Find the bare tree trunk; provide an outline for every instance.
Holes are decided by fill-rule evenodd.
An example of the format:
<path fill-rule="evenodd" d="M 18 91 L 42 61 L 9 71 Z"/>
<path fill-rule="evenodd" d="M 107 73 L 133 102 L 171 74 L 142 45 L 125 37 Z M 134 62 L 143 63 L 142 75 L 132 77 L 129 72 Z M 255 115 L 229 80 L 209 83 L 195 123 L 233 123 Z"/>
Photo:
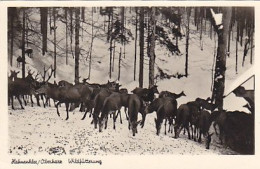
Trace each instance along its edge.
<path fill-rule="evenodd" d="M 109 75 L 110 80 L 112 76 L 112 61 L 113 47 L 113 36 L 112 38 L 111 34 L 113 30 L 113 10 L 112 8 L 111 21 L 110 26 L 111 24 L 110 32 L 110 36 L 109 34 L 110 40 L 110 60 Z"/>
<path fill-rule="evenodd" d="M 251 45 L 250 56 L 250 64 L 253 64 L 253 48 L 254 44 L 253 46 L 254 40 L 254 30 L 255 29 L 251 28 L 251 43 L 250 41 Z"/>
<path fill-rule="evenodd" d="M 25 12 L 26 8 L 23 8 L 23 20 L 22 35 L 22 59 L 24 62 L 22 62 L 22 78 L 25 78 L 25 24 L 26 24 L 25 21 Z"/>
<path fill-rule="evenodd" d="M 140 39 L 139 41 L 140 49 L 140 63 L 139 67 L 140 65 L 139 72 L 139 87 L 143 87 L 143 73 L 144 57 L 144 7 L 140 7 L 140 18 L 139 22 L 140 26 L 140 31 L 139 35 Z"/>
<path fill-rule="evenodd" d="M 237 30 L 236 43 L 236 66 L 235 69 L 237 74 L 238 72 L 238 65 L 237 67 L 238 63 L 238 50 L 239 36 L 239 26 L 237 22 Z"/>
<path fill-rule="evenodd" d="M 75 84 L 79 83 L 79 57 L 80 53 L 79 44 L 79 37 L 80 21 L 80 9 L 78 6 L 76 9 L 75 7 L 75 12 L 76 18 L 75 23 L 76 21 L 75 26 Z"/>
<path fill-rule="evenodd" d="M 48 8 L 46 7 L 42 7 L 40 8 L 41 18 L 41 26 L 42 42 L 42 55 L 45 55 L 45 52 L 47 52 L 47 35 L 48 31 L 47 33 L 48 29 L 47 30 L 48 26 Z"/>
<path fill-rule="evenodd" d="M 94 9 L 93 8 L 95 7 L 92 7 L 92 13 L 91 11 L 92 15 L 92 23 L 91 36 L 92 34 L 91 43 L 90 51 L 89 60 L 89 72 L 88 77 L 90 80 L 91 73 L 92 59 L 92 51 L 94 38 L 94 34 L 93 30 L 94 26 L 94 20 L 93 22 L 94 17 L 93 19 L 93 13 Z"/>
<path fill-rule="evenodd" d="M 153 85 L 154 87 L 154 73 L 155 57 L 155 30 L 156 26 L 155 15 L 155 9 L 156 11 L 155 7 L 152 7 L 150 22 L 151 25 L 150 26 L 151 38 L 149 50 L 150 50 L 149 53 L 150 57 L 149 62 L 149 87 L 150 89 Z"/>
<path fill-rule="evenodd" d="M 114 72 L 114 64 L 115 56 L 116 46 L 116 42 L 114 40 L 113 45 L 113 49 L 112 62 L 112 72 Z"/>
<path fill-rule="evenodd" d="M 53 25 L 54 29 L 54 78 L 56 78 L 56 8 L 53 8 L 53 21 L 54 27 Z"/>
<path fill-rule="evenodd" d="M 187 78 L 188 74 L 188 62 L 189 48 L 189 30 L 190 18 L 190 14 L 191 10 L 189 6 L 187 9 L 187 20 L 186 35 L 186 55 L 185 70 L 185 75 Z"/>
<path fill-rule="evenodd" d="M 16 8 L 12 7 L 8 8 L 8 15 L 10 15 L 10 21 L 9 19 L 10 27 L 10 32 L 9 36 L 11 37 L 9 37 L 10 41 L 10 64 L 12 67 L 13 63 L 13 54 L 14 38 L 14 16 L 16 12 L 15 13 Z"/>
<path fill-rule="evenodd" d="M 68 9 L 71 9 L 69 10 L 70 12 L 70 43 L 71 53 L 74 60 L 74 54 L 72 46 L 73 42 L 73 12 L 74 8 L 72 7 Z"/>
<path fill-rule="evenodd" d="M 216 63 L 214 79 L 213 96 L 212 98 L 218 106 L 219 111 L 220 110 L 223 110 L 223 97 L 225 86 L 225 81 L 226 61 L 226 54 L 227 42 L 229 27 L 231 18 L 232 8 L 230 7 L 224 7 L 223 10 L 223 29 L 219 30 L 218 33 L 218 47 L 217 52 Z"/>
<path fill-rule="evenodd" d="M 136 79 L 136 66 L 137 52 L 137 38 L 138 24 L 138 16 L 137 11 L 138 13 L 138 9 L 136 6 L 136 16 L 135 20 L 136 18 L 135 23 L 136 24 L 135 31 L 135 49 L 134 64 L 134 82 Z"/>
<path fill-rule="evenodd" d="M 230 23 L 228 34 L 228 44 L 227 55 L 229 58 L 230 54 L 230 50 L 231 36 L 231 32 L 232 26 Z"/>
<path fill-rule="evenodd" d="M 121 66 L 121 60 L 122 50 L 120 46 L 119 60 L 118 67 L 118 82 L 120 80 L 120 76 Z"/>
<path fill-rule="evenodd" d="M 65 27 L 66 31 L 65 33 L 66 35 L 66 65 L 68 65 L 68 10 L 66 6 L 65 8 L 65 13 L 66 25 L 66 29 Z"/>

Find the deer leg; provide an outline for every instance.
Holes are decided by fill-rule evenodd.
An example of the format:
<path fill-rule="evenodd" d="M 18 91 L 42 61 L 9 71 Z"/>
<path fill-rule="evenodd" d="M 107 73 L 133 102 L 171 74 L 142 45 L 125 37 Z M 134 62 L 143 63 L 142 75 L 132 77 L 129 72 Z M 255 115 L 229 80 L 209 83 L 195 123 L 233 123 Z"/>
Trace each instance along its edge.
<path fill-rule="evenodd" d="M 200 128 L 199 131 L 199 137 L 198 142 L 201 143 L 201 138 L 202 132 Z"/>
<path fill-rule="evenodd" d="M 167 134 L 166 131 L 167 119 L 166 117 L 165 122 L 165 136 Z"/>
<path fill-rule="evenodd" d="M 217 125 L 215 121 L 213 124 L 213 125 L 216 135 L 220 135 L 219 134 L 217 131 L 216 125 Z"/>
<path fill-rule="evenodd" d="M 42 105 L 43 103 L 43 105 L 45 109 L 44 99 L 43 95 L 41 95 Z"/>
<path fill-rule="evenodd" d="M 125 109 L 125 114 L 127 121 L 129 118 L 127 114 L 127 108 L 125 106 L 124 111 Z"/>
<path fill-rule="evenodd" d="M 55 106 L 56 107 L 58 116 L 60 117 L 60 113 L 59 112 L 58 107 L 60 103 L 59 101 Z"/>
<path fill-rule="evenodd" d="M 24 102 L 25 106 L 27 106 L 27 103 L 25 98 L 23 94 L 22 97 L 22 98 Z"/>
<path fill-rule="evenodd" d="M 13 96 L 11 96 L 12 107 L 13 111 L 15 109 L 13 103 Z"/>
<path fill-rule="evenodd" d="M 32 108 L 34 103 L 33 100 L 32 95 L 30 95 L 31 105 Z"/>
<path fill-rule="evenodd" d="M 107 129 L 108 118 L 108 114 L 105 118 L 106 122 L 105 120 L 105 129 Z"/>
<path fill-rule="evenodd" d="M 188 134 L 188 139 L 191 139 L 190 135 L 189 126 L 190 125 L 186 125 L 186 127 Z"/>
<path fill-rule="evenodd" d="M 113 114 L 113 127 L 115 131 L 116 127 L 115 124 L 117 116 L 116 115 L 116 110 Z"/>
<path fill-rule="evenodd" d="M 143 112 L 142 115 L 142 120 L 140 126 L 141 124 L 141 128 L 145 127 L 144 126 L 145 121 L 146 117 L 146 113 Z"/>
<path fill-rule="evenodd" d="M 120 122 L 122 125 L 122 118 L 120 109 L 119 109 L 116 117 L 116 119 L 119 114 L 120 117 Z"/>
<path fill-rule="evenodd" d="M 66 120 L 70 119 L 69 118 L 69 103 L 65 103 L 67 115 Z"/>
<path fill-rule="evenodd" d="M 34 96 L 36 97 L 37 105 L 38 106 L 40 107 L 39 96 L 39 95 Z"/>
<path fill-rule="evenodd" d="M 89 118 L 91 118 L 91 116 L 93 113 L 93 108 L 91 108 Z"/>
<path fill-rule="evenodd" d="M 17 98 L 21 106 L 21 109 L 25 109 L 24 108 L 22 105 L 22 100 L 21 102 L 20 98 L 18 94 Z"/>
<path fill-rule="evenodd" d="M 87 110 L 88 112 L 87 108 L 81 120 L 84 120 L 87 114 Z"/>

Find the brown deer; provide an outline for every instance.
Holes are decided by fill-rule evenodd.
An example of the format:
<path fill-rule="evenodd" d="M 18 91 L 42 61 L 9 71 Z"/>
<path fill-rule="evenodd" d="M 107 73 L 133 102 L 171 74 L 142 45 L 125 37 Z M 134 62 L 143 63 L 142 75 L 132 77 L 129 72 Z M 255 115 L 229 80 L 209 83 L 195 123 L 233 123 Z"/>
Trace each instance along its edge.
<path fill-rule="evenodd" d="M 26 49 L 25 52 L 25 54 L 29 55 L 27 56 L 31 58 L 33 57 L 33 49 Z"/>
<path fill-rule="evenodd" d="M 254 99 L 254 90 L 247 90 L 242 86 L 240 86 L 236 88 L 233 92 L 237 97 L 243 97 L 249 104 L 250 108 L 254 109 L 254 102 L 255 104 Z M 253 113 L 254 111 L 255 110 L 251 111 Z"/>
<path fill-rule="evenodd" d="M 144 124 L 144 118 L 142 120 L 138 121 L 138 113 L 141 113 L 142 117 L 144 117 L 144 112 L 145 107 L 144 106 L 144 102 L 135 94 L 130 94 L 128 100 L 128 110 L 129 118 L 128 122 L 129 122 L 128 128 L 130 129 L 131 127 L 133 134 L 134 137 L 137 132 L 137 127 L 140 123 Z"/>
<path fill-rule="evenodd" d="M 152 87 L 148 89 L 146 88 L 141 88 L 137 87 L 131 92 L 139 96 L 140 98 L 146 102 L 149 102 L 153 101 L 154 97 L 155 92 L 156 93 L 159 94 L 158 90 L 156 85 L 152 86 Z"/>
<path fill-rule="evenodd" d="M 21 62 L 22 63 L 26 63 L 25 60 L 25 58 L 23 58 L 20 56 L 18 56 L 16 60 L 17 62 L 17 67 L 20 67 Z"/>
<path fill-rule="evenodd" d="M 186 95 L 183 91 L 181 93 L 177 94 L 167 91 L 162 91 L 161 93 L 160 91 L 159 98 L 166 97 L 170 97 L 174 99 L 177 99 L 183 96 L 187 96 Z"/>
<path fill-rule="evenodd" d="M 20 96 L 29 95 L 30 95 L 34 94 L 34 90 L 35 90 L 32 84 L 33 79 L 31 75 L 29 73 L 28 76 L 24 79 L 18 78 L 17 75 L 19 72 L 19 71 L 17 72 L 13 71 L 15 72 L 11 72 L 11 76 L 9 78 L 10 80 L 8 80 L 8 96 L 11 100 L 12 104 L 12 109 L 14 109 L 13 102 L 13 96 L 15 96 L 18 100 L 21 106 L 21 109 L 25 109 L 24 108 L 20 99 Z M 31 96 L 31 101 L 33 104 L 32 98 Z M 26 103 L 24 99 L 25 104 L 26 106 Z M 11 80 L 12 78 L 14 80 Z"/>

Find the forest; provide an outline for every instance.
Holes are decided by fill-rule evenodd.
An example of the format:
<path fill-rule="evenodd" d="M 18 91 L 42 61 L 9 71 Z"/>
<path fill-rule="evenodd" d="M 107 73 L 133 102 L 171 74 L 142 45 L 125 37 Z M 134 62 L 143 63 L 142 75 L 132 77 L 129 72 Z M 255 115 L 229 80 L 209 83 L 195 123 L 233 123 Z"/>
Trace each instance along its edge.
<path fill-rule="evenodd" d="M 254 88 L 252 78 L 247 78 L 244 83 L 232 88 L 232 84 L 242 75 L 254 65 L 255 12 L 253 7 L 126 7 L 8 7 L 8 94 L 10 129 L 14 134 L 29 122 L 31 127 L 23 129 L 30 133 L 50 118 L 49 126 L 40 127 L 40 131 L 33 134 L 35 138 L 40 134 L 44 143 L 46 138 L 52 138 L 50 142 L 45 145 L 44 150 L 39 150 L 39 145 L 34 141 L 32 136 L 24 135 L 19 136 L 24 140 L 23 147 L 29 147 L 19 149 L 21 142 L 10 133 L 10 153 L 19 154 L 46 152 L 50 154 L 122 154 L 126 153 L 149 154 L 174 153 L 171 143 L 177 140 L 178 154 L 183 154 L 182 138 L 186 140 L 186 136 L 180 132 L 187 130 L 189 140 L 191 136 L 197 142 L 189 142 L 184 146 L 189 149 L 196 143 L 204 142 L 207 150 L 211 141 L 212 148 L 206 153 L 205 146 L 198 144 L 186 154 L 201 154 L 205 153 L 222 154 L 254 154 Z M 113 145 L 111 140 L 120 139 L 120 133 L 126 134 L 126 140 L 121 140 L 126 146 L 119 146 L 120 140 Z M 72 131 L 76 138 L 72 138 L 62 129 L 69 128 L 68 124 L 74 124 Z M 145 138 L 151 138 L 158 142 L 157 149 L 148 147 L 152 142 L 147 143 Z M 162 138 L 159 130 L 166 131 L 167 121 L 169 126 L 168 132 L 173 137 Z M 128 123 L 129 132 L 126 125 L 116 129 L 115 123 L 119 115 L 121 123 Z M 61 135 L 53 137 L 46 132 L 50 128 L 54 131 L 50 134 Z M 101 136 L 108 139 L 101 142 L 95 143 Z M 140 136 L 142 141 L 138 143 L 132 138 Z M 127 145 L 127 138 L 132 140 L 134 144 Z M 112 135 L 103 131 L 103 124 Z M 23 112 L 23 119 L 16 113 L 19 111 Z M 121 112 L 125 113 L 126 119 L 122 120 Z M 35 113 L 32 117 L 28 117 L 27 112 Z M 137 150 L 138 146 L 143 147 L 143 151 Z M 91 139 L 85 139 L 92 135 L 96 136 Z M 75 142 L 69 146 L 68 140 Z M 89 120 L 86 132 L 86 119 Z M 185 120 L 185 112 L 189 120 Z M 37 122 L 32 125 L 32 119 Z M 226 144 L 230 149 L 224 149 Z M 65 116 L 67 111 L 66 120 L 62 120 Z M 81 130 L 74 130 L 78 126 Z M 53 143 L 57 147 L 50 147 Z M 33 102 L 37 102 L 36 108 Z M 91 118 L 87 118 L 87 112 Z M 159 141 L 156 135 L 160 135 Z M 109 120 L 111 115 L 113 120 Z M 64 103 L 65 107 L 60 106 Z"/>

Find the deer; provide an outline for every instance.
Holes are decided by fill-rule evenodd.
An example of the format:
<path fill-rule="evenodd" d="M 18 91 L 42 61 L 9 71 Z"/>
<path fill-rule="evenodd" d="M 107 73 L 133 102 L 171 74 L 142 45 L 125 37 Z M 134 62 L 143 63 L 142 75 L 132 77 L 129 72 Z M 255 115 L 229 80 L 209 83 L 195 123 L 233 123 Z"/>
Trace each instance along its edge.
<path fill-rule="evenodd" d="M 254 102 L 255 104 L 254 99 L 254 90 L 247 90 L 242 86 L 240 86 L 236 88 L 233 92 L 237 97 L 243 97 L 248 103 L 251 109 L 252 107 L 254 110 Z M 253 113 L 254 111 L 255 110 L 251 111 Z"/>
<path fill-rule="evenodd" d="M 171 128 L 171 127 L 173 124 L 173 120 L 176 116 L 177 107 L 177 103 L 176 99 L 173 99 L 169 97 L 164 97 L 162 98 L 157 98 L 152 101 L 147 107 L 146 105 L 145 111 L 145 115 L 152 113 L 153 113 L 155 110 L 157 114 L 157 119 L 155 120 L 157 128 L 161 126 L 161 123 L 164 118 L 165 120 L 165 125 L 166 123 L 168 118 L 169 124 L 169 128 L 168 132 L 172 131 Z M 169 108 L 163 108 L 165 103 L 167 103 L 167 105 L 169 105 Z M 158 111 L 161 106 L 160 114 Z M 168 104 L 169 101 L 171 104 Z M 163 116 L 161 115 L 163 112 Z M 160 117 L 159 119 L 158 117 L 159 115 Z M 165 114 L 166 113 L 168 114 Z"/>
<path fill-rule="evenodd" d="M 182 106 L 181 104 L 177 110 L 176 120 L 174 128 L 175 135 L 174 138 L 176 139 L 178 138 L 180 133 L 183 128 L 187 129 L 188 135 L 189 140 L 190 138 L 189 124 L 191 120 L 191 114 L 189 106 L 186 104 L 182 104 Z"/>
<path fill-rule="evenodd" d="M 153 101 L 154 97 L 155 92 L 156 93 L 159 94 L 157 87 L 157 85 L 155 85 L 150 88 L 149 89 L 145 88 L 141 88 L 137 87 L 133 90 L 132 89 L 132 93 L 136 94 L 137 95 L 143 100 L 146 102 L 150 102 Z"/>
<path fill-rule="evenodd" d="M 162 123 L 163 123 L 163 120 L 165 120 L 165 134 L 166 136 L 166 131 L 167 119 L 169 123 L 169 129 L 168 133 L 170 130 L 170 126 L 173 125 L 173 119 L 175 118 L 177 109 L 177 101 L 175 99 L 169 98 L 168 99 L 167 97 L 163 99 L 163 104 L 160 105 L 156 112 L 157 116 L 158 117 L 153 120 L 155 120 L 156 132 L 157 130 L 156 134 L 159 135 Z"/>
<path fill-rule="evenodd" d="M 115 92 L 109 95 L 109 96 L 105 98 L 102 109 L 101 110 L 101 116 L 99 119 L 99 132 L 102 132 L 102 129 L 105 122 L 105 128 L 107 128 L 107 124 L 109 112 L 113 114 L 113 128 L 116 129 L 115 124 L 117 116 L 120 115 L 120 122 L 122 125 L 122 119 L 120 110 L 122 106 L 126 106 L 127 105 L 127 101 L 128 95 L 124 93 L 115 93 Z M 118 111 L 117 115 L 116 116 L 116 111 Z"/>
<path fill-rule="evenodd" d="M 25 54 L 29 55 L 27 56 L 31 58 L 32 58 L 33 53 L 33 49 L 26 49 L 25 52 Z"/>
<path fill-rule="evenodd" d="M 33 80 L 30 74 L 24 79 L 18 78 L 17 75 L 19 72 L 20 71 L 16 72 L 15 71 L 11 72 L 11 75 L 9 79 L 14 79 L 12 80 L 8 80 L 8 95 L 12 102 L 12 109 L 14 109 L 13 102 L 13 96 L 15 96 L 18 100 L 21 106 L 21 109 L 25 109 L 24 108 L 20 99 L 20 96 L 28 95 L 32 95 L 34 92 L 34 88 L 31 83 Z M 32 96 L 31 98 L 31 102 L 33 102 L 32 100 Z M 26 106 L 26 103 L 24 99 L 25 104 Z"/>
<path fill-rule="evenodd" d="M 219 127 L 220 131 L 220 135 L 219 136 L 220 140 L 220 144 L 224 143 L 228 146 L 236 151 L 237 151 L 244 154 L 252 154 L 254 151 L 254 116 L 251 114 L 246 113 L 241 111 L 229 111 L 223 110 L 218 114 L 220 115 L 216 118 L 216 122 Z"/>
<path fill-rule="evenodd" d="M 159 98 L 166 97 L 170 97 L 174 99 L 177 99 L 183 96 L 187 96 L 186 95 L 183 91 L 181 93 L 177 94 L 167 91 L 162 91 L 161 93 L 160 91 Z"/>
<path fill-rule="evenodd" d="M 211 137 L 213 134 L 212 132 L 210 135 L 209 130 L 209 129 L 211 125 L 212 121 L 210 119 L 210 113 L 206 110 L 201 110 L 199 114 L 198 120 L 195 124 L 199 131 L 198 130 L 199 134 L 198 142 L 201 143 L 201 137 L 202 133 L 203 135 L 206 139 L 206 149 L 209 149 L 211 141 Z"/>
<path fill-rule="evenodd" d="M 141 100 L 138 96 L 139 95 L 134 94 L 130 94 L 128 100 L 128 111 L 129 117 L 128 124 L 129 131 L 131 128 L 134 137 L 137 132 L 137 126 L 141 123 L 142 126 L 144 123 L 144 118 L 141 120 L 137 121 L 138 119 L 138 113 L 141 113 L 142 117 L 144 117 L 144 109 L 145 109 L 144 105 L 144 101 Z"/>
<path fill-rule="evenodd" d="M 21 67 L 20 66 L 21 63 L 25 63 L 26 65 L 25 58 L 23 58 L 20 56 L 18 56 L 16 60 L 17 62 L 17 67 Z"/>

